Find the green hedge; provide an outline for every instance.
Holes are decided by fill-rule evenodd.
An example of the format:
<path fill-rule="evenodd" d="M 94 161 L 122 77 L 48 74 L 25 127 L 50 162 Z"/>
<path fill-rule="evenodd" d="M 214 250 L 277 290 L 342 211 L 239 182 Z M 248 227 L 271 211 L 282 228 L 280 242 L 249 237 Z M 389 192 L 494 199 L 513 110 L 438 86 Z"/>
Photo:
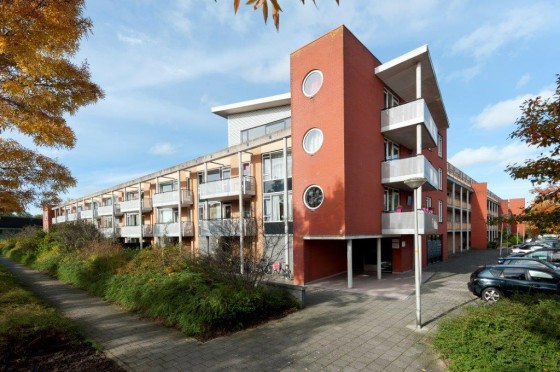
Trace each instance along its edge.
<path fill-rule="evenodd" d="M 0 251 L 17 261 L 22 262 L 36 269 L 49 271 L 53 276 L 87 290 L 94 295 L 106 298 L 128 309 L 149 317 L 162 320 L 168 325 L 177 326 L 187 335 L 206 338 L 215 335 L 239 330 L 280 315 L 297 307 L 296 300 L 284 291 L 272 290 L 259 287 L 249 287 L 241 281 L 228 280 L 209 274 L 217 270 L 209 270 L 177 248 L 162 249 L 128 250 L 107 241 L 93 241 L 79 249 L 66 249 L 53 234 L 38 233 L 34 235 L 28 233 L 22 242 L 19 237 L 0 243 Z M 210 260 L 203 264 L 211 264 Z"/>

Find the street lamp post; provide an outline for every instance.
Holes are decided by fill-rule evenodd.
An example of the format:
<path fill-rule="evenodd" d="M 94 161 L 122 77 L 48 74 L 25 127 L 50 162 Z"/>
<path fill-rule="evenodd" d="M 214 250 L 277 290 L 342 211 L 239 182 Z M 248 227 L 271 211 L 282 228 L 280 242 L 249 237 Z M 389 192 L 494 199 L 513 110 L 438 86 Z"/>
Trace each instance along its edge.
<path fill-rule="evenodd" d="M 418 190 L 427 180 L 423 177 L 417 177 L 404 181 L 404 183 L 413 190 L 414 220 L 414 242 L 415 264 L 415 281 L 416 303 L 416 326 L 419 331 L 422 327 L 421 318 L 421 294 L 420 290 L 421 282 L 421 270 L 422 258 L 421 247 L 419 243 L 419 234 L 418 211 L 417 201 L 419 200 L 418 194 Z"/>

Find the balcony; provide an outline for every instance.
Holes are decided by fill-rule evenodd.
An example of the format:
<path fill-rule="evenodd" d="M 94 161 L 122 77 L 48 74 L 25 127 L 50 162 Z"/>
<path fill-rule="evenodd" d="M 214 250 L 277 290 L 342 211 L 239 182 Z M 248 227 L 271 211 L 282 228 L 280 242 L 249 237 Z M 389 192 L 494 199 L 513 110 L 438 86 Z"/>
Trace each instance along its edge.
<path fill-rule="evenodd" d="M 222 236 L 240 236 L 241 228 L 241 220 L 237 218 L 235 219 L 226 219 L 204 220 L 199 220 L 199 236 L 213 236 L 217 237 Z M 255 218 L 244 218 L 244 236 L 256 236 L 257 231 Z"/>
<path fill-rule="evenodd" d="M 413 235 L 415 230 L 414 221 L 414 211 L 408 212 L 384 213 L 382 215 L 382 234 L 395 235 Z M 419 234 L 423 235 L 426 234 L 438 234 L 438 216 L 433 214 L 422 211 L 418 211 L 418 224 Z"/>
<path fill-rule="evenodd" d="M 76 221 L 78 219 L 79 213 L 68 213 L 67 216 L 67 221 Z"/>
<path fill-rule="evenodd" d="M 154 225 L 153 235 L 157 237 L 161 237 L 165 236 L 170 237 L 179 237 L 179 233 L 183 236 L 191 237 L 194 236 L 194 232 L 193 223 L 189 221 L 190 222 L 163 223 L 159 223 Z"/>
<path fill-rule="evenodd" d="M 100 206 L 98 209 L 97 215 L 100 216 L 109 216 L 113 214 L 113 205 L 109 205 L 105 206 Z"/>
<path fill-rule="evenodd" d="M 57 218 L 55 217 L 53 217 L 51 221 L 52 221 L 52 224 L 56 224 L 57 222 Z"/>
<path fill-rule="evenodd" d="M 66 222 L 66 217 L 64 216 L 57 216 L 56 219 L 56 223 L 61 223 Z"/>
<path fill-rule="evenodd" d="M 193 204 L 193 194 L 191 190 L 183 189 L 168 192 L 156 193 L 153 197 L 153 207 L 176 206 L 179 204 L 179 196 L 181 196 L 181 206 L 188 206 Z"/>
<path fill-rule="evenodd" d="M 423 155 L 419 155 L 414 157 L 400 159 L 387 161 L 382 162 L 381 171 L 381 183 L 394 188 L 410 190 L 410 189 L 404 182 L 412 178 L 422 177 L 427 180 L 423 187 L 423 191 L 430 190 L 437 190 L 439 187 L 439 173 Z"/>
<path fill-rule="evenodd" d="M 113 236 L 113 228 L 109 227 L 110 228 L 99 228 L 99 230 L 104 237 L 109 238 Z M 116 237 L 118 237 L 117 233 L 116 235 L 115 233 Z"/>
<path fill-rule="evenodd" d="M 381 133 L 390 140 L 403 145 L 410 149 L 416 149 L 416 124 L 422 124 L 422 148 L 426 148 L 437 147 L 437 127 L 427 106 L 423 98 L 414 101 L 381 111 Z"/>
<path fill-rule="evenodd" d="M 97 216 L 97 209 L 91 210 L 93 209 L 88 209 L 90 210 L 82 210 L 80 213 L 80 219 L 89 219 L 96 218 Z"/>
<path fill-rule="evenodd" d="M 254 196 L 256 192 L 255 183 L 255 179 L 252 177 L 243 176 L 241 183 L 239 177 L 237 177 L 204 183 L 199 185 L 199 196 L 200 200 L 211 199 L 220 201 L 233 200 L 238 199 L 240 192 L 244 198 L 248 196 Z"/>
<path fill-rule="evenodd" d="M 132 200 L 123 201 L 119 203 L 120 208 L 119 209 L 119 213 L 116 212 L 115 214 L 121 214 L 127 212 L 138 212 L 141 205 L 142 213 L 152 212 L 152 202 L 151 198 L 145 198 L 140 201 L 138 199 Z"/>
<path fill-rule="evenodd" d="M 120 235 L 121 237 L 132 238 L 140 238 L 140 234 L 142 231 L 142 236 L 145 237 L 149 237 L 153 236 L 152 229 L 152 225 L 143 225 L 141 226 L 122 226 L 120 229 Z"/>

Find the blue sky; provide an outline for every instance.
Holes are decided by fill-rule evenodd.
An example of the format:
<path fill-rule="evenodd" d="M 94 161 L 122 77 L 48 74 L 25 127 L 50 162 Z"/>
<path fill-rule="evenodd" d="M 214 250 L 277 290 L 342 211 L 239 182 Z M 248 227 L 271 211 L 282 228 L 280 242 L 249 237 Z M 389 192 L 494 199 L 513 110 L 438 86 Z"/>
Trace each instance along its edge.
<path fill-rule="evenodd" d="M 210 113 L 210 107 L 289 92 L 289 53 L 344 23 L 383 63 L 428 43 L 450 123 L 448 134 L 448 159 L 475 180 L 488 182 L 489 188 L 503 198 L 524 197 L 531 200 L 530 183 L 512 180 L 504 170 L 507 164 L 535 156 L 538 151 L 508 138 L 520 113 L 519 106 L 525 99 L 539 95 L 550 96 L 554 89 L 555 75 L 560 72 L 560 8 L 557 1 L 516 1 L 440 0 L 380 1 L 341 0 L 339 6 L 332 0 L 317 1 L 317 7 L 310 1 L 304 6 L 297 0 L 282 0 L 281 31 L 263 23 L 262 14 L 242 5 L 238 14 L 233 14 L 233 0 L 87 0 L 85 13 L 94 23 L 93 34 L 82 41 L 77 60 L 88 59 L 93 79 L 106 91 L 106 99 L 83 109 L 68 119 L 78 138 L 76 147 L 69 151 L 40 149 L 69 167 L 79 184 L 63 198 L 75 198 L 199 156 L 227 147 L 226 120 Z"/>

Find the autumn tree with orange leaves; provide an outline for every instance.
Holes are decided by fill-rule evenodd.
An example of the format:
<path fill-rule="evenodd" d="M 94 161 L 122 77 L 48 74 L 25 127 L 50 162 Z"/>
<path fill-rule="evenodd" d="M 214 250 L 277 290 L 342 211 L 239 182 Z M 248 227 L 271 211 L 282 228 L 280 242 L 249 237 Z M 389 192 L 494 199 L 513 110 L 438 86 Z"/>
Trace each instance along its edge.
<path fill-rule="evenodd" d="M 267 23 L 268 18 L 269 14 L 269 8 L 273 19 L 274 24 L 277 30 L 279 30 L 280 20 L 280 13 L 282 10 L 280 5 L 279 0 L 247 0 L 246 5 L 252 6 L 254 11 L 260 8 L 262 10 L 264 22 Z M 240 0 L 233 0 L 234 8 L 234 12 L 237 13 L 240 5 Z M 300 0 L 303 5 L 306 0 Z M 316 0 L 312 0 L 315 5 L 316 5 Z M 340 0 L 335 0 L 338 5 Z"/>
<path fill-rule="evenodd" d="M 80 39 L 92 31 L 91 19 L 83 17 L 84 0 L 0 0 L 0 213 L 22 211 L 31 204 L 38 206 L 60 203 L 59 195 L 77 183 L 65 166 L 35 150 L 24 147 L 18 141 L 5 137 L 14 131 L 30 138 L 36 146 L 59 149 L 69 149 L 74 147 L 76 139 L 64 116 L 68 114 L 73 115 L 81 107 L 95 102 L 103 97 L 103 91 L 91 81 L 87 63 L 76 64 L 71 60 L 77 53 Z"/>
<path fill-rule="evenodd" d="M 540 155 L 535 159 L 528 159 L 522 164 L 515 164 L 507 166 L 507 172 L 515 179 L 528 179 L 535 187 L 532 192 L 537 196 L 530 207 L 526 209 L 520 219 L 537 227 L 541 233 L 559 233 L 558 227 L 560 220 L 560 75 L 557 75 L 557 87 L 554 95 L 549 100 L 538 97 L 526 101 L 521 105 L 522 115 L 516 122 L 517 128 L 509 137 L 516 138 L 541 150 Z"/>

